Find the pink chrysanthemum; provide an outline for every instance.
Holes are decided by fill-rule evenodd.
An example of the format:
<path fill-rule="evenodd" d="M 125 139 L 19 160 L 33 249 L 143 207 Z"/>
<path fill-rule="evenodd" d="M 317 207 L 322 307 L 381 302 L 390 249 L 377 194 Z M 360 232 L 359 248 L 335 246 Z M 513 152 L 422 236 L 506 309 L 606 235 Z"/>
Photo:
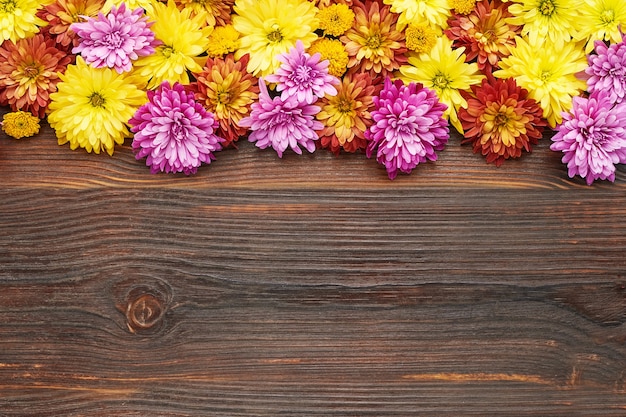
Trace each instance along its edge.
<path fill-rule="evenodd" d="M 626 95 L 626 44 L 624 41 L 608 46 L 602 41 L 596 41 L 594 44 L 596 54 L 592 54 L 588 56 L 588 68 L 584 71 L 591 77 L 587 80 L 588 90 L 591 94 L 605 90 L 609 92 L 609 95 L 613 103 L 619 103 L 623 101 Z"/>
<path fill-rule="evenodd" d="M 615 163 L 626 163 L 626 103 L 621 103 L 613 106 L 609 93 L 605 91 L 600 91 L 588 98 L 578 97 L 573 97 L 573 106 L 570 113 L 563 113 L 563 123 L 558 126 L 558 130 L 552 139 L 551 150 L 563 152 L 562 162 L 567 164 L 569 177 L 573 178 L 576 174 L 585 179 L 589 186 L 597 179 L 615 180 Z"/>
<path fill-rule="evenodd" d="M 385 166 L 390 179 L 394 179 L 399 171 L 409 174 L 419 163 L 437 160 L 436 151 L 442 150 L 448 141 L 449 133 L 448 122 L 442 117 L 447 106 L 439 101 L 435 92 L 419 84 L 413 83 L 406 85 L 400 80 L 392 81 L 386 77 L 383 89 L 378 97 L 373 97 L 375 108 L 371 113 L 374 124 L 366 131 L 365 136 L 370 142 L 366 150 L 366 154 L 369 159 L 377 149 L 377 161 Z"/>
<path fill-rule="evenodd" d="M 85 22 L 71 24 L 71 28 L 80 38 L 79 46 L 73 48 L 72 52 L 81 54 L 87 63 L 97 68 L 107 67 L 115 69 L 118 73 L 129 72 L 132 68 L 132 61 L 141 56 L 147 56 L 153 53 L 158 42 L 150 28 L 154 22 L 149 21 L 140 7 L 133 10 L 127 9 L 124 2 L 117 9 L 114 5 L 107 16 L 100 12 L 96 18 L 90 18 Z"/>
<path fill-rule="evenodd" d="M 329 75 L 328 71 L 329 61 L 325 60 L 320 62 L 320 54 L 315 54 L 312 56 L 306 52 L 302 42 L 298 40 L 295 45 L 288 53 L 282 54 L 277 59 L 282 63 L 275 73 L 264 78 L 271 83 L 277 83 L 276 90 L 281 92 L 281 99 L 286 100 L 288 96 L 296 96 L 297 100 L 312 104 L 318 99 L 327 95 L 333 96 L 337 94 L 337 89 L 333 86 L 339 84 L 339 78 Z"/>
<path fill-rule="evenodd" d="M 293 96 L 271 98 L 262 77 L 259 81 L 260 94 L 258 102 L 252 104 L 252 110 L 250 116 L 242 119 L 239 124 L 250 129 L 249 141 L 255 143 L 257 147 L 264 149 L 271 146 L 281 158 L 285 150 L 289 147 L 298 154 L 302 154 L 301 146 L 311 153 L 316 149 L 315 141 L 319 139 L 316 131 L 324 128 L 321 122 L 315 120 L 315 115 L 321 110 L 318 106 L 299 101 Z"/>
<path fill-rule="evenodd" d="M 181 84 L 175 83 L 173 87 L 165 80 L 156 91 L 148 90 L 148 96 L 149 102 L 139 108 L 135 114 L 129 121 L 132 131 L 135 135 L 132 144 L 137 159 L 147 157 L 146 163 L 151 169 L 151 173 L 164 172 L 173 173 L 182 172 L 188 175 L 196 173 L 198 168 L 203 162 L 208 164 L 215 158 L 213 153 L 222 149 L 221 143 L 225 140 L 213 134 L 219 125 L 212 113 L 208 112 L 200 103 L 195 102 L 193 93 L 186 91 Z"/>

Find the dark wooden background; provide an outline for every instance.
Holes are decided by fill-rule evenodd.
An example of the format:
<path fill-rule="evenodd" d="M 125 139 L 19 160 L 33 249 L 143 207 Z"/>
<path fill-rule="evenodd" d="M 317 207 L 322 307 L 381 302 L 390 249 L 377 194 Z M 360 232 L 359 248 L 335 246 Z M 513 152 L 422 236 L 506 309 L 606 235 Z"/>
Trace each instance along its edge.
<path fill-rule="evenodd" d="M 588 188 L 581 179 L 569 180 L 559 155 L 549 150 L 550 139 L 544 139 L 533 153 L 496 169 L 454 136 L 438 162 L 419 166 L 412 174 L 389 181 L 382 166 L 362 155 L 333 156 L 325 151 L 299 157 L 289 151 L 281 161 L 272 151 L 260 151 L 247 142 L 218 154 L 218 160 L 195 175 L 151 175 L 144 163 L 135 160 L 128 142 L 111 157 L 60 147 L 47 127 L 38 137 L 16 141 L 0 135 L 0 416 L 626 416 L 626 170 L 620 167 L 615 184 L 600 182 Z"/>

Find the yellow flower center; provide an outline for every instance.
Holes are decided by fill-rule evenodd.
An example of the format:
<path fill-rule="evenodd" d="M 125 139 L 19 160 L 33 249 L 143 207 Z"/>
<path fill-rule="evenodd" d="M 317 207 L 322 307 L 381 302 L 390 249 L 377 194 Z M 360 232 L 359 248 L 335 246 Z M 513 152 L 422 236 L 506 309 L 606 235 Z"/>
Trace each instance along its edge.
<path fill-rule="evenodd" d="M 92 106 L 100 108 L 104 107 L 104 105 L 106 101 L 104 97 L 99 93 L 95 92 L 89 97 L 89 101 Z"/>
<path fill-rule="evenodd" d="M 282 41 L 283 37 L 280 28 L 277 24 L 273 24 L 275 25 L 272 25 L 272 32 L 268 33 L 267 35 L 267 39 L 272 43 L 277 43 Z"/>
<path fill-rule="evenodd" d="M 217 100 L 218 104 L 225 104 L 229 103 L 231 95 L 229 91 L 227 91 L 221 90 L 217 92 Z"/>
<path fill-rule="evenodd" d="M 545 16 L 550 16 L 553 14 L 555 10 L 555 6 L 552 0 L 542 0 L 539 4 L 538 10 Z"/>
<path fill-rule="evenodd" d="M 24 75 L 29 79 L 33 79 L 39 76 L 41 72 L 39 67 L 33 64 L 26 66 L 23 70 Z"/>
<path fill-rule="evenodd" d="M 442 90 L 446 89 L 449 85 L 450 81 L 446 75 L 447 74 L 445 74 L 441 72 L 437 72 L 432 80 L 432 83 L 435 88 Z"/>
<path fill-rule="evenodd" d="M 615 20 L 615 14 L 614 10 L 605 10 L 601 13 L 600 18 L 601 22 L 605 25 L 611 25 Z"/>
<path fill-rule="evenodd" d="M 174 48 L 173 47 L 168 45 L 165 45 L 160 48 L 160 53 L 166 58 L 170 58 L 175 52 Z"/>
<path fill-rule="evenodd" d="M 521 116 L 516 113 L 514 107 L 503 104 L 493 103 L 486 108 L 480 119 L 483 123 L 483 137 L 482 142 L 485 143 L 488 139 L 495 143 L 500 142 L 505 146 L 510 147 L 515 146 L 516 140 L 520 133 L 525 133 L 525 124 L 529 120 L 525 117 Z M 494 137 L 493 133 L 497 134 Z"/>
<path fill-rule="evenodd" d="M 14 12 L 17 6 L 16 1 L 14 0 L 0 0 L 0 12 L 3 12 L 9 14 Z"/>
<path fill-rule="evenodd" d="M 353 104 L 352 101 L 345 98 L 341 98 L 336 104 L 336 109 L 339 113 L 343 114 L 347 114 L 352 112 L 353 108 Z"/>
<path fill-rule="evenodd" d="M 380 35 L 379 34 L 375 34 L 370 36 L 366 39 L 366 41 L 365 46 L 372 50 L 375 50 L 381 47 L 382 43 L 382 40 Z"/>
<path fill-rule="evenodd" d="M 552 74 L 551 72 L 547 70 L 543 70 L 538 78 L 543 82 L 545 83 L 551 80 Z"/>

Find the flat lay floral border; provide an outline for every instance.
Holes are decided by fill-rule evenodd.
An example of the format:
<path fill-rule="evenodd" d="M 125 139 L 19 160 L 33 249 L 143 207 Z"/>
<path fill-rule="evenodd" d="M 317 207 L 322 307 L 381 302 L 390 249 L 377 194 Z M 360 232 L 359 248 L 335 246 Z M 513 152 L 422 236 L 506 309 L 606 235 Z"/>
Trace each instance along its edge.
<path fill-rule="evenodd" d="M 336 154 L 359 151 L 383 164 L 391 180 L 401 173 L 409 174 L 418 164 L 435 160 L 448 143 L 451 128 L 459 132 L 472 149 L 497 166 L 531 151 L 542 137 L 550 137 L 552 150 L 561 153 L 570 177 L 581 176 L 589 185 L 598 180 L 615 181 L 616 164 L 626 164 L 626 45 L 621 27 L 626 23 L 626 3 L 622 0 L 181 0 L 55 0 L 0 0 L 0 105 L 12 110 L 3 116 L 2 129 L 9 137 L 20 138 L 38 134 L 41 119 L 47 118 L 60 144 L 89 152 L 114 154 L 115 146 L 130 138 L 137 160 L 143 160 L 153 173 L 163 172 L 192 174 L 242 139 L 278 153 L 326 150 Z"/>

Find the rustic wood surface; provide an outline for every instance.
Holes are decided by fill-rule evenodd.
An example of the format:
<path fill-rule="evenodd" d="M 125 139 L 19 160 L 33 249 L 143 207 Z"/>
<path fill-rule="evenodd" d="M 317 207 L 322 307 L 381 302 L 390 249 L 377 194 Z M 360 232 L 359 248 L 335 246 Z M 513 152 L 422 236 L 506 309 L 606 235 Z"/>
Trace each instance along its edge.
<path fill-rule="evenodd" d="M 383 168 L 363 155 L 334 156 L 325 152 L 299 156 L 288 152 L 281 161 L 272 151 L 262 151 L 247 143 L 221 153 L 213 164 L 201 168 L 196 176 L 150 174 L 143 162 L 135 160 L 128 142 L 111 157 L 58 146 L 48 127 L 39 136 L 19 141 L 0 137 L 0 416 L 626 416 L 626 170 L 620 167 L 615 184 L 600 182 L 588 188 L 580 179 L 570 180 L 546 137 L 533 153 L 496 169 L 454 136 L 438 162 L 420 166 L 411 174 L 389 182 Z"/>

